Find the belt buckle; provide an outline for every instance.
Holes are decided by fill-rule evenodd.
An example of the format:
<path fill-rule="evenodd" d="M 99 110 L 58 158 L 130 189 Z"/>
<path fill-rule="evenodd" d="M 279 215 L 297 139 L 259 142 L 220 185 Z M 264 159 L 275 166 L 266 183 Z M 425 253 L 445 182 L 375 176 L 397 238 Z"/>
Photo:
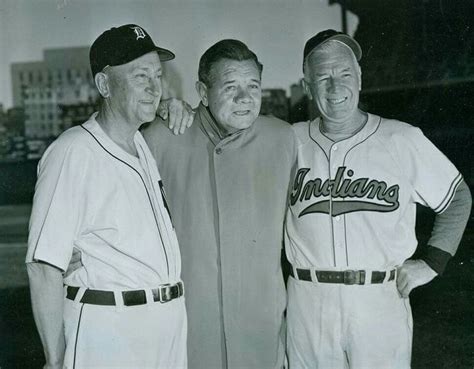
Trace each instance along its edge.
<path fill-rule="evenodd" d="M 360 284 L 360 271 L 352 270 L 345 270 L 343 273 L 343 282 L 345 285 L 349 285 Z"/>
<path fill-rule="evenodd" d="M 171 301 L 172 298 L 171 293 L 171 288 L 169 284 L 168 284 L 163 287 L 160 288 L 160 302 L 165 303 Z"/>

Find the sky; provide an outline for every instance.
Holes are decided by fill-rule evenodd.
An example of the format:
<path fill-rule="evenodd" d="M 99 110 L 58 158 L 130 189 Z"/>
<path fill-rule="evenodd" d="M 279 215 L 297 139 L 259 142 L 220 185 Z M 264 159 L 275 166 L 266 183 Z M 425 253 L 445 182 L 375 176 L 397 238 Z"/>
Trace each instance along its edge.
<path fill-rule="evenodd" d="M 165 78 L 169 81 L 171 94 L 185 99 L 193 105 L 197 104 L 198 98 L 194 88 L 199 58 L 206 49 L 219 40 L 226 38 L 239 39 L 248 45 L 257 55 L 264 66 L 262 86 L 266 88 L 287 88 L 301 78 L 302 51 L 306 40 L 318 32 L 327 28 L 342 30 L 340 5 L 328 5 L 329 0 L 0 0 L 0 101 L 6 109 L 12 106 L 10 71 L 10 63 L 43 60 L 43 49 L 65 47 L 90 46 L 97 36 L 107 29 L 124 24 L 133 23 L 140 25 L 149 33 L 157 45 L 170 49 L 176 54 L 176 59 L 165 64 Z M 357 17 L 349 13 L 348 20 L 349 33 L 353 33 L 357 26 Z"/>

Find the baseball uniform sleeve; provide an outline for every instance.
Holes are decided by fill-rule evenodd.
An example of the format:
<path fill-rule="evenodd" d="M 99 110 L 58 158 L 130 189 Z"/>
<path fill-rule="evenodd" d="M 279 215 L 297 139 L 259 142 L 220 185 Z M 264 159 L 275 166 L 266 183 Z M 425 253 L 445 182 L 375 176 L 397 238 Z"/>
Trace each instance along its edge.
<path fill-rule="evenodd" d="M 472 202 L 470 191 L 466 183 L 463 180 L 458 187 L 450 204 L 444 212 L 436 215 L 434 225 L 431 236 L 428 242 L 429 246 L 425 247 L 424 251 L 421 257 L 429 266 L 439 274 L 442 274 L 449 260 L 455 253 L 460 242 L 470 214 Z"/>
<path fill-rule="evenodd" d="M 65 271 L 68 266 L 75 240 L 78 235 L 84 213 L 84 204 L 88 201 L 84 189 L 86 181 L 86 171 L 89 153 L 82 148 L 62 142 L 54 142 L 44 155 L 38 166 L 38 176 L 35 191 L 29 229 L 28 250 L 25 262 L 44 261 Z"/>
<path fill-rule="evenodd" d="M 441 151 L 436 148 L 423 134 L 420 129 L 408 125 L 402 132 L 402 138 L 403 142 L 399 142 L 398 149 L 401 156 L 401 163 L 408 178 L 412 185 L 414 201 L 432 209 L 437 213 L 441 213 L 447 208 L 451 201 L 458 186 L 462 180 L 462 176 L 456 168 Z"/>

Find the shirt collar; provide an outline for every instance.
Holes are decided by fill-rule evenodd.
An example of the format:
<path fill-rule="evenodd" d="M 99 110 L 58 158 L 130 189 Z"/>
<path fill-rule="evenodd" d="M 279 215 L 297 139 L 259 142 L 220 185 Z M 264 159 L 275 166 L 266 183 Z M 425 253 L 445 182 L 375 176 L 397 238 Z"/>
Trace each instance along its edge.
<path fill-rule="evenodd" d="M 199 118 L 200 123 L 200 127 L 203 132 L 215 146 L 221 144 L 225 144 L 236 141 L 245 132 L 251 130 L 252 126 L 246 129 L 242 129 L 233 133 L 229 135 L 224 134 L 224 132 L 219 127 L 215 120 L 212 116 L 208 108 L 201 103 L 200 103 L 197 110 L 197 114 Z"/>

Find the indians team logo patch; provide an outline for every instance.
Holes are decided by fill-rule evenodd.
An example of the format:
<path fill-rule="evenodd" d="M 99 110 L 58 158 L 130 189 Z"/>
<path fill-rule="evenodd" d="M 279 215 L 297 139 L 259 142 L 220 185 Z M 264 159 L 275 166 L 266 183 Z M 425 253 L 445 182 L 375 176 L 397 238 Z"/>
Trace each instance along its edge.
<path fill-rule="evenodd" d="M 318 201 L 312 203 L 301 211 L 298 216 L 301 217 L 308 214 L 317 213 L 331 214 L 333 216 L 349 213 L 363 211 L 390 212 L 399 208 L 399 185 L 394 185 L 390 186 L 385 182 L 367 178 L 353 178 L 355 172 L 350 169 L 346 171 L 346 167 L 339 167 L 334 178 L 323 180 L 319 178 L 310 179 L 306 179 L 307 175 L 310 170 L 309 168 L 302 168 L 298 170 L 290 197 L 290 203 L 292 207 L 298 202 L 306 202 L 323 197 L 327 198 L 331 196 L 332 200 L 326 199 Z"/>

